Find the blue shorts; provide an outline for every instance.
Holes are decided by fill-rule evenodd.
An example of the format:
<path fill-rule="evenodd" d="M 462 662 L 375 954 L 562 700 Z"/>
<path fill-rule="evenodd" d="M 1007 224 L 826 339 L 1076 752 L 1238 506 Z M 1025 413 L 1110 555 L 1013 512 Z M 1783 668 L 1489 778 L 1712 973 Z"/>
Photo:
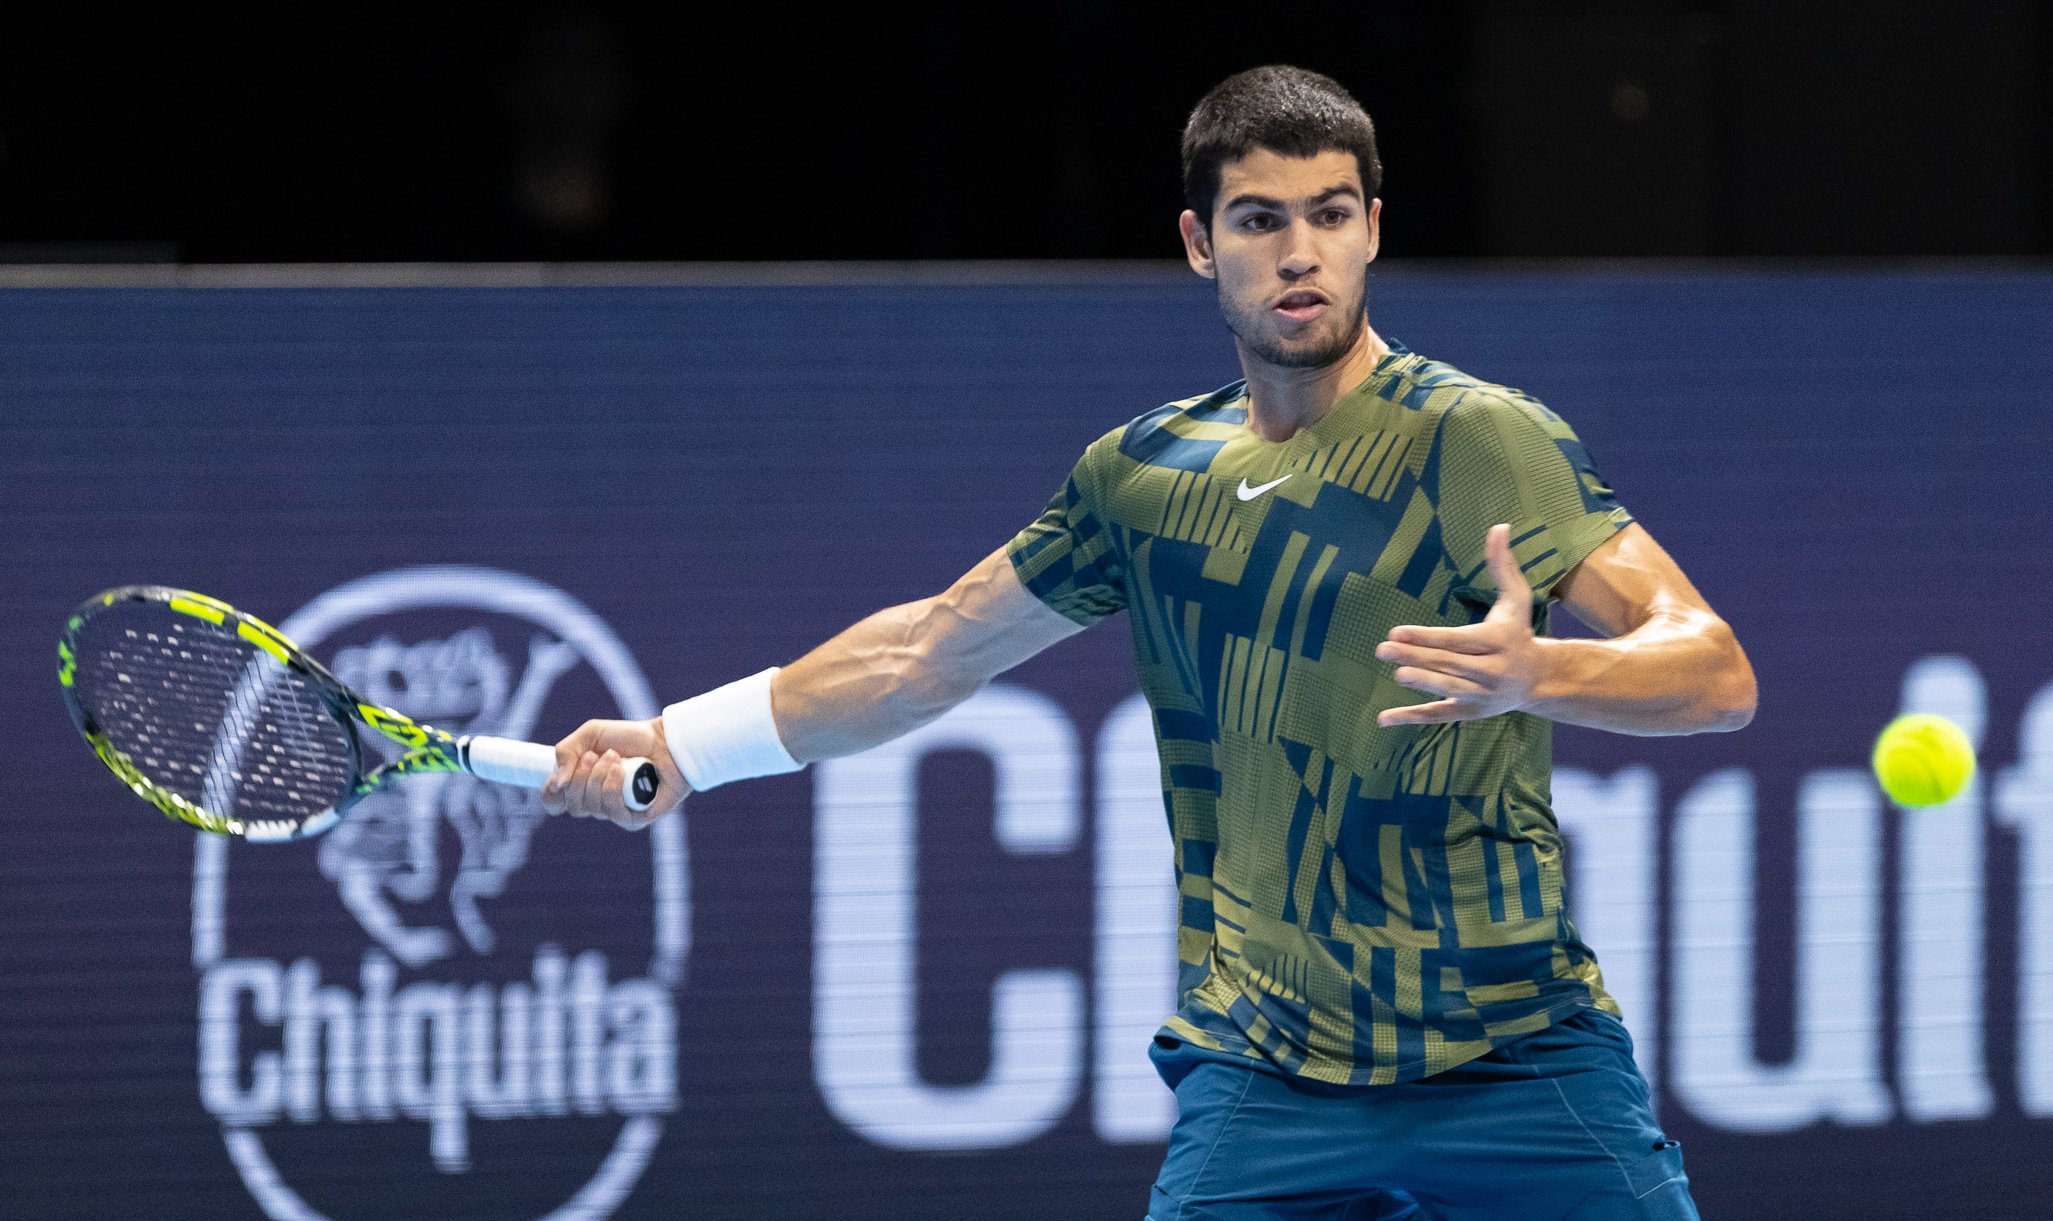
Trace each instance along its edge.
<path fill-rule="evenodd" d="M 1295 1082 L 1159 1037 L 1151 1055 L 1177 1097 L 1179 1114 L 1149 1207 L 1149 1221 L 1605 1221 L 1696 1221 L 1679 1145 L 1659 1129 L 1623 1023 L 1598 1010 L 1588 1009 L 1443 1073 L 1408 1084 L 1340 1088 Z"/>

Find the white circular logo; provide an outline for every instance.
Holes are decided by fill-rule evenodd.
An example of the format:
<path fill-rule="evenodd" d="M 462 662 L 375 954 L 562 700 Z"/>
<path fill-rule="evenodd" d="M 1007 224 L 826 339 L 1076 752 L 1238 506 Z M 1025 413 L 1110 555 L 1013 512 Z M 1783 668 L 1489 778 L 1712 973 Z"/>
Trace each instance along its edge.
<path fill-rule="evenodd" d="M 676 1097 L 676 1000 L 689 944 L 686 852 L 680 818 L 664 818 L 639 837 L 587 822 L 545 820 L 537 795 L 455 775 L 419 775 L 364 799 L 325 837 L 295 846 L 233 847 L 229 837 L 199 836 L 194 881 L 194 964 L 199 974 L 200 1092 L 246 1185 L 269 1217 L 305 1221 L 389 1211 L 399 1199 L 421 1214 L 529 1211 L 555 1221 L 598 1221 L 618 1207 L 645 1168 Z M 362 695 L 447 731 L 543 739 L 612 703 L 628 719 L 657 714 L 646 679 L 612 629 L 569 594 L 519 574 L 463 565 L 403 569 L 355 580 L 316 598 L 279 627 Z M 647 925 L 620 917 L 640 908 L 654 917 Z M 230 855 L 241 879 L 230 896 Z"/>

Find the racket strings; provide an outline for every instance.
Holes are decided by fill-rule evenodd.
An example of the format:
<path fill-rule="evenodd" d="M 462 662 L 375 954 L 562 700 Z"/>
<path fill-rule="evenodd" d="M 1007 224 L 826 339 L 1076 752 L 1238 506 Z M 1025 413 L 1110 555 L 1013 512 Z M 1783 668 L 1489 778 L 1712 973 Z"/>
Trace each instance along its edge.
<path fill-rule="evenodd" d="M 316 686 L 225 628 L 151 604 L 109 608 L 80 627 L 76 696 L 106 736 L 151 782 L 211 812 L 247 821 L 304 818 L 336 805 L 355 777 L 349 737 Z"/>

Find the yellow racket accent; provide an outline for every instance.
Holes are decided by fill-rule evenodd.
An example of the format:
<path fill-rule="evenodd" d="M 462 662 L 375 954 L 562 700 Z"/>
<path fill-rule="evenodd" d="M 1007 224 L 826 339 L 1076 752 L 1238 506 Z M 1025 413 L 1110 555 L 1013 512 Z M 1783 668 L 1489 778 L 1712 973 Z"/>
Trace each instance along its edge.
<path fill-rule="evenodd" d="M 167 604 L 171 610 L 193 616 L 218 625 L 224 622 L 225 614 L 224 609 L 218 606 L 210 606 L 190 596 L 172 597 Z"/>
<path fill-rule="evenodd" d="M 237 630 L 239 636 L 270 654 L 282 664 L 289 664 L 290 645 L 274 631 L 256 621 L 245 618 L 238 621 Z"/>
<path fill-rule="evenodd" d="M 391 708 L 360 702 L 355 707 L 365 722 L 384 736 L 408 748 L 408 754 L 381 770 L 395 774 L 414 772 L 463 770 L 455 755 L 455 739 L 442 731 L 421 725 L 403 714 Z"/>
<path fill-rule="evenodd" d="M 232 820 L 206 811 L 176 794 L 158 787 L 140 772 L 128 755 L 116 748 L 102 733 L 87 733 L 87 739 L 102 762 L 138 795 L 169 817 L 185 821 L 209 831 L 218 832 L 228 830 Z"/>
<path fill-rule="evenodd" d="M 283 841 L 316 835 L 334 825 L 351 806 L 393 778 L 413 773 L 467 772 L 458 738 L 394 709 L 366 702 L 274 628 L 208 595 L 158 586 L 128 586 L 96 595 L 70 617 L 58 648 L 60 684 L 74 721 L 98 758 L 127 788 L 164 814 L 210 832 L 233 834 L 259 841 Z M 241 751 L 247 739 L 272 752 L 297 752 L 273 761 L 296 783 L 272 793 L 232 772 L 221 777 L 223 742 Z M 154 614 L 117 607 L 127 600 L 209 625 L 142 620 L 126 631 L 103 624 L 108 640 L 101 643 L 92 622 L 101 612 Z M 354 720 L 404 748 L 399 758 L 368 773 Z M 248 672 L 249 653 L 225 645 L 231 637 L 268 654 L 291 674 Z M 158 627 L 193 636 L 193 652 L 154 633 Z M 246 816 L 215 812 L 197 803 L 220 800 Z M 190 784 L 191 773 L 212 777 L 207 786 Z M 213 738 L 208 738 L 208 717 L 220 720 Z M 148 646 L 128 642 L 148 630 Z M 147 773 L 162 770 L 164 784 Z"/>

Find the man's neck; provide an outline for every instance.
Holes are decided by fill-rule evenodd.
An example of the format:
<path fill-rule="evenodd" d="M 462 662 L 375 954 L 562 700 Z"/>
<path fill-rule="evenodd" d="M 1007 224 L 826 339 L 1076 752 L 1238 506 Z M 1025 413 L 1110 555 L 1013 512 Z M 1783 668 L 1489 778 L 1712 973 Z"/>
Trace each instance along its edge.
<path fill-rule="evenodd" d="M 1265 440 L 1274 442 L 1287 440 L 1303 428 L 1310 427 L 1330 412 L 1339 398 L 1365 381 L 1390 348 L 1366 323 L 1357 341 L 1339 361 L 1317 368 L 1287 368 L 1270 365 L 1242 348 L 1239 356 L 1248 385 L 1248 427 Z"/>

